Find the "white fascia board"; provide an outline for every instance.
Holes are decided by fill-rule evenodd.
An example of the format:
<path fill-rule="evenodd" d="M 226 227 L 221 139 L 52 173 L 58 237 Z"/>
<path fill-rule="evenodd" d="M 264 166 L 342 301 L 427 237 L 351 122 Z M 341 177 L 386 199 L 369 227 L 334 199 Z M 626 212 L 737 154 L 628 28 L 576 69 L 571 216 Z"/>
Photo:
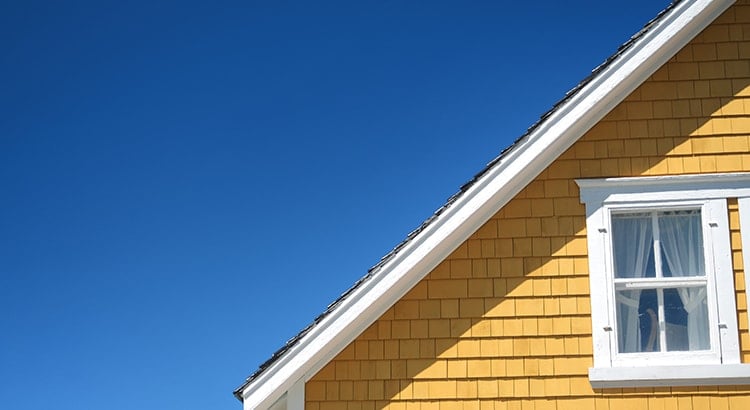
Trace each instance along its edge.
<path fill-rule="evenodd" d="M 750 385 L 750 364 L 714 364 L 712 365 L 685 365 L 663 366 L 625 367 L 597 368 L 589 368 L 589 379 L 593 388 L 621 388 L 634 387 L 699 386 L 738 385 Z"/>
<path fill-rule="evenodd" d="M 636 42 L 572 97 L 564 103 L 490 169 L 440 215 L 369 279 L 363 283 L 281 357 L 241 391 L 245 409 L 265 409 L 294 385 L 299 378 L 309 379 L 425 276 L 570 146 L 734 2 L 727 0 L 698 0 L 679 3 Z"/>

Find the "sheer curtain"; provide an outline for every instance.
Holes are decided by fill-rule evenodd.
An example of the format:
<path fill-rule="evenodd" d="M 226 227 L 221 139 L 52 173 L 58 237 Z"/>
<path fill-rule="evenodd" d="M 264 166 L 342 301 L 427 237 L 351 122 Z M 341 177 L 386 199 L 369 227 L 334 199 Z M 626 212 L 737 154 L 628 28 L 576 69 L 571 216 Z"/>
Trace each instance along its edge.
<path fill-rule="evenodd" d="M 692 211 L 681 211 L 667 214 L 659 218 L 660 240 L 663 253 L 668 269 L 674 277 L 705 276 L 705 266 L 703 252 L 703 243 L 700 211 L 694 210 Z M 687 315 L 687 333 L 689 350 L 701 350 L 710 348 L 708 326 L 708 312 L 703 302 L 706 298 L 706 286 L 701 287 L 679 288 L 677 290 Z"/>
<path fill-rule="evenodd" d="M 612 220 L 615 278 L 642 278 L 646 275 L 648 263 L 653 249 L 653 242 L 652 221 L 649 214 L 631 214 L 629 215 L 613 216 Z M 632 290 L 623 292 L 616 292 L 616 299 L 618 303 L 618 344 L 620 352 L 628 353 L 641 351 L 641 341 L 639 311 L 641 290 Z"/>

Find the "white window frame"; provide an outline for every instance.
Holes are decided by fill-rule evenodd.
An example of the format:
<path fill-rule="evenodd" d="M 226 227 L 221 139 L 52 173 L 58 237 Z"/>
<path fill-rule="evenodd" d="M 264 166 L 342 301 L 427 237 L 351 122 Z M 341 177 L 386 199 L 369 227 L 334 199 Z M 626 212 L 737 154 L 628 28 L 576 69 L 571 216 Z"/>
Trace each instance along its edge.
<path fill-rule="evenodd" d="M 727 204 L 727 198 L 740 198 L 739 204 L 747 203 L 744 214 L 749 213 L 750 202 L 742 198 L 750 198 L 750 173 L 729 173 L 649 177 L 591 179 L 577 180 L 581 193 L 581 201 L 586 205 L 588 250 L 591 295 L 594 365 L 588 372 L 593 387 L 619 387 L 746 384 L 750 383 L 750 365 L 742 364 L 740 356 L 736 305 Z M 691 352 L 617 353 L 613 265 L 610 233 L 612 213 L 652 209 L 670 209 L 683 207 L 700 208 L 702 217 L 711 336 L 711 351 Z"/>
<path fill-rule="evenodd" d="M 717 282 L 716 271 L 727 272 L 726 265 L 717 270 L 712 244 L 722 239 L 714 237 L 717 216 L 724 215 L 726 220 L 727 207 L 725 198 L 699 201 L 642 201 L 635 204 L 608 204 L 603 206 L 601 226 L 607 226 L 604 230 L 599 232 L 599 243 L 603 242 L 603 250 L 596 250 L 605 254 L 604 267 L 609 313 L 606 333 L 610 333 L 609 356 L 613 367 L 629 366 L 669 365 L 674 363 L 713 364 L 722 362 L 722 352 L 736 350 L 737 345 L 731 343 L 730 338 L 719 335 L 719 325 L 726 325 L 718 318 L 736 314 L 736 309 L 731 306 L 717 306 L 716 295 L 721 295 L 720 300 L 729 295 L 733 299 L 734 285 L 723 280 Z M 702 351 L 623 353 L 618 352 L 616 335 L 619 331 L 615 314 L 615 301 L 614 266 L 611 236 L 611 217 L 616 214 L 634 212 L 668 211 L 679 209 L 701 209 L 703 243 L 709 246 L 704 246 L 705 278 L 710 335 L 710 350 Z M 732 275 L 731 259 L 728 272 Z M 722 307 L 730 310 L 719 313 Z M 727 263 L 725 259 L 719 263 Z M 728 219 L 725 225 L 728 227 Z"/>

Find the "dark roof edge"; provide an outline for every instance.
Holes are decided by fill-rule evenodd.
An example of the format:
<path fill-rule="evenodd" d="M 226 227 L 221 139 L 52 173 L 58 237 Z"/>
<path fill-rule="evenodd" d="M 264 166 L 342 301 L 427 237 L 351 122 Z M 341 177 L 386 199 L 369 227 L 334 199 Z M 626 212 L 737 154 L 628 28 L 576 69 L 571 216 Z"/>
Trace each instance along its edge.
<path fill-rule="evenodd" d="M 408 234 L 405 238 L 368 270 L 366 275 L 357 280 L 353 285 L 327 306 L 326 310 L 319 315 L 309 324 L 296 335 L 291 338 L 268 359 L 260 365 L 258 369 L 247 378 L 245 382 L 236 388 L 233 393 L 238 400 L 243 401 L 241 391 L 251 383 L 309 332 L 313 328 L 329 314 L 353 292 L 376 273 L 416 236 L 423 231 L 494 166 L 504 158 L 508 153 L 519 145 L 525 138 L 539 127 L 562 105 L 574 96 L 593 79 L 619 57 L 656 24 L 667 13 L 684 0 L 673 0 L 668 6 L 647 23 L 638 32 L 633 35 L 602 63 L 592 70 L 590 74 L 570 90 L 531 126 L 509 146 L 504 149 L 480 171 L 458 189 L 456 193 L 449 197 L 445 203 L 415 229 Z"/>

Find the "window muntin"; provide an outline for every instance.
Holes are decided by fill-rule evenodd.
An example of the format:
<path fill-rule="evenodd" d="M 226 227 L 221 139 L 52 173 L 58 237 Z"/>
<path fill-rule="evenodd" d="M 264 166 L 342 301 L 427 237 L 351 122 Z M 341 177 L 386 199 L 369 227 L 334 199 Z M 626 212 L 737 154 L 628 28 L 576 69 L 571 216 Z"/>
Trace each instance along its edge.
<path fill-rule="evenodd" d="M 650 356 L 661 356 L 667 352 L 697 352 L 712 353 L 712 323 L 717 323 L 715 309 L 709 309 L 708 291 L 710 284 L 706 274 L 704 239 L 701 208 L 666 209 L 615 211 L 611 213 L 611 238 L 615 313 L 614 328 L 616 340 L 616 355 L 638 354 Z"/>

